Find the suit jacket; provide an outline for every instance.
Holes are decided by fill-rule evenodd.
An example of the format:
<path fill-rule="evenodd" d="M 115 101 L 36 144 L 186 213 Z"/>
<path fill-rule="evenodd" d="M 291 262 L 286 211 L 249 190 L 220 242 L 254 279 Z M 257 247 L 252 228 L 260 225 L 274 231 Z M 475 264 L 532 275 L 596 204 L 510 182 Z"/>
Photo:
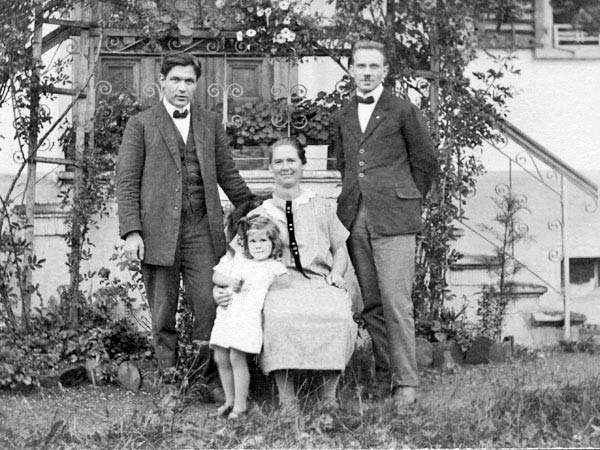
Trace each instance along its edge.
<path fill-rule="evenodd" d="M 182 198 L 182 179 L 181 160 L 175 125 L 162 102 L 130 118 L 124 133 L 118 157 L 116 183 L 120 235 L 123 239 L 131 231 L 140 232 L 145 244 L 144 263 L 167 266 L 173 264 L 181 218 Z M 191 104 L 191 122 L 195 147 L 200 164 L 210 230 L 215 253 L 218 259 L 226 252 L 223 213 L 218 190 L 218 184 L 235 206 L 253 198 L 251 192 L 238 172 L 228 151 L 228 141 L 218 115 Z"/>
<path fill-rule="evenodd" d="M 362 195 L 369 221 L 378 234 L 386 236 L 417 233 L 421 227 L 421 204 L 432 184 L 437 172 L 437 160 L 429 130 L 419 110 L 409 102 L 393 95 L 385 88 L 377 103 L 364 133 L 361 132 L 358 116 L 356 99 L 337 112 L 334 119 L 333 145 L 343 182 L 342 191 L 338 199 L 338 215 L 343 224 L 350 230 L 358 210 L 359 201 Z"/>

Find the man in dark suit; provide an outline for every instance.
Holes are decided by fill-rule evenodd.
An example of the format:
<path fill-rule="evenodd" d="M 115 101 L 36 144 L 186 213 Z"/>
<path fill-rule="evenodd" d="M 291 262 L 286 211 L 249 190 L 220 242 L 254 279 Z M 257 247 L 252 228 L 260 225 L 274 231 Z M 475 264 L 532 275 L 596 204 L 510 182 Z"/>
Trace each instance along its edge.
<path fill-rule="evenodd" d="M 333 143 L 343 181 L 342 191 L 338 199 L 338 216 L 351 233 L 348 242 L 349 252 L 357 274 L 364 303 L 363 318 L 373 343 L 377 381 L 393 396 L 397 406 L 403 408 L 416 401 L 416 388 L 419 383 L 415 353 L 415 328 L 411 294 L 413 281 L 416 238 L 421 226 L 421 203 L 431 186 L 437 171 L 437 162 L 431 137 L 423 117 L 415 106 L 383 88 L 382 82 L 388 72 L 387 58 L 384 45 L 371 41 L 360 41 L 353 47 L 350 73 L 356 83 L 356 95 L 335 117 Z"/>
<path fill-rule="evenodd" d="M 177 335 L 175 327 L 180 283 L 182 277 L 185 301 L 193 308 L 195 318 L 193 337 L 207 366 L 210 362 L 208 343 L 217 309 L 212 297 L 212 268 L 226 250 L 223 215 L 218 189 L 219 185 L 235 206 L 252 199 L 252 194 L 239 174 L 228 152 L 228 141 L 219 118 L 216 114 L 200 108 L 192 102 L 201 70 L 200 64 L 195 57 L 184 53 L 171 53 L 163 58 L 159 79 L 163 95 L 162 101 L 130 119 L 125 130 L 118 157 L 116 185 L 119 214 L 120 235 L 125 241 L 125 251 L 129 257 L 141 259 L 142 273 L 151 314 L 154 346 L 161 373 L 172 372 L 177 364 Z"/>

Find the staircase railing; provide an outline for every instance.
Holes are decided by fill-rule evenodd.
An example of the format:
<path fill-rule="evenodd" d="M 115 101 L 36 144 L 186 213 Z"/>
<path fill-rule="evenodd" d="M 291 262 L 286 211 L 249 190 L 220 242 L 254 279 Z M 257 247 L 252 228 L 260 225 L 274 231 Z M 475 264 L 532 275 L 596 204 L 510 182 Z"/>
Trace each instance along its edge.
<path fill-rule="evenodd" d="M 560 219 L 549 222 L 548 227 L 552 230 L 560 229 L 561 236 L 560 243 L 560 250 L 552 250 L 548 256 L 550 260 L 557 261 L 561 259 L 562 269 L 561 286 L 557 289 L 545 280 L 541 280 L 562 296 L 564 308 L 564 334 L 565 340 L 570 340 L 571 336 L 570 323 L 571 301 L 569 283 L 570 278 L 569 257 L 569 234 L 570 230 L 569 213 L 569 186 L 571 185 L 588 198 L 584 205 L 587 213 L 595 212 L 598 207 L 598 186 L 588 178 L 570 166 L 533 138 L 509 121 L 505 120 L 498 125 L 503 137 L 500 144 L 490 143 L 495 149 L 509 160 L 509 183 L 512 183 L 512 169 L 514 164 L 558 197 L 560 201 Z M 511 141 L 518 145 L 520 152 L 513 155 L 508 149 L 508 145 Z M 552 185 L 551 180 L 558 180 L 559 187 Z M 537 279 L 542 279 L 537 273 L 530 271 Z M 539 167 L 543 163 L 547 168 Z M 481 237 L 487 240 L 483 235 L 477 234 Z"/>

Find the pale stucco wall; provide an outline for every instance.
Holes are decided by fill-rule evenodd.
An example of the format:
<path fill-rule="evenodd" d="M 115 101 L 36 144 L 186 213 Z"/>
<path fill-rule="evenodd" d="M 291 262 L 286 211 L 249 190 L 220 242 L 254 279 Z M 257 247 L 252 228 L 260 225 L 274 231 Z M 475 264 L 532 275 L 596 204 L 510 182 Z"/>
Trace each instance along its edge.
<path fill-rule="evenodd" d="M 510 120 L 557 156 L 576 169 L 585 171 L 592 180 L 600 183 L 600 145 L 600 60 L 561 60 L 534 59 L 532 51 L 517 51 L 518 58 L 514 63 L 521 71 L 521 75 L 510 78 L 518 94 L 510 103 Z M 515 189 L 520 189 L 527 197 L 532 214 L 528 224 L 536 241 L 518 250 L 524 260 L 535 272 L 555 286 L 560 286 L 560 265 L 547 259 L 548 252 L 556 248 L 559 237 L 558 232 L 548 230 L 548 221 L 559 217 L 558 199 L 523 173 L 513 173 Z M 54 226 L 58 229 L 57 218 L 53 218 L 54 224 L 36 224 L 36 253 L 47 259 L 46 266 L 34 275 L 45 298 L 56 294 L 56 285 L 66 283 L 65 245 L 59 233 L 54 235 L 48 231 Z M 574 256 L 600 257 L 600 221 L 598 213 L 585 214 L 585 199 L 570 187 L 570 227 L 569 253 Z M 479 180 L 477 197 L 470 200 L 466 208 L 471 226 L 490 220 L 494 213 L 493 204 L 489 198 L 499 182 L 506 183 L 507 162 L 493 150 L 486 148 L 483 152 L 483 160 L 490 173 Z M 299 82 L 307 87 L 309 97 L 320 91 L 330 92 L 343 74 L 343 70 L 330 60 L 319 58 L 306 60 L 299 67 Z M 111 266 L 109 259 L 119 242 L 114 215 L 100 224 L 100 229 L 92 231 L 92 239 L 96 246 L 89 267 Z M 17 167 L 12 161 L 11 120 L 4 109 L 0 114 L 0 132 L 4 137 L 0 142 L 0 173 L 13 174 Z M 461 251 L 472 254 L 484 252 L 490 248 L 467 230 L 458 245 Z M 332 199 L 339 193 L 339 179 L 318 178 L 312 187 Z M 538 301 L 539 308 L 560 306 L 560 297 L 551 290 Z M 595 317 L 595 300 L 587 300 L 573 307 Z M 47 197 L 56 190 L 55 173 L 45 177 L 45 183 L 54 186 L 54 190 L 43 187 L 39 195 Z M 266 188 L 271 181 L 259 174 L 258 179 L 248 178 L 255 186 Z M 483 54 L 472 66 L 473 70 L 484 68 L 489 61 Z M 45 173 L 55 168 L 40 164 L 39 173 Z M 93 289 L 95 282 L 85 282 L 84 289 Z M 60 156 L 57 148 L 51 156 Z M 6 182 L 0 188 L 6 189 Z"/>

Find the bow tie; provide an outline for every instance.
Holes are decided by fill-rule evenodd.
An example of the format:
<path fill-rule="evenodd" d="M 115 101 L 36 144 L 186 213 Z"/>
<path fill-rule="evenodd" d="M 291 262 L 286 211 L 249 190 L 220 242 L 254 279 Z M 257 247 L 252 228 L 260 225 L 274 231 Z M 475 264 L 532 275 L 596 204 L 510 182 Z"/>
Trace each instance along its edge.
<path fill-rule="evenodd" d="M 189 112 L 187 109 L 182 112 L 178 111 L 180 110 L 175 110 L 173 113 L 173 118 L 177 119 L 181 118 L 182 119 L 186 118 Z"/>
<path fill-rule="evenodd" d="M 374 98 L 373 96 L 363 97 L 357 95 L 356 98 L 358 103 L 369 104 L 373 104 L 374 102 Z"/>

